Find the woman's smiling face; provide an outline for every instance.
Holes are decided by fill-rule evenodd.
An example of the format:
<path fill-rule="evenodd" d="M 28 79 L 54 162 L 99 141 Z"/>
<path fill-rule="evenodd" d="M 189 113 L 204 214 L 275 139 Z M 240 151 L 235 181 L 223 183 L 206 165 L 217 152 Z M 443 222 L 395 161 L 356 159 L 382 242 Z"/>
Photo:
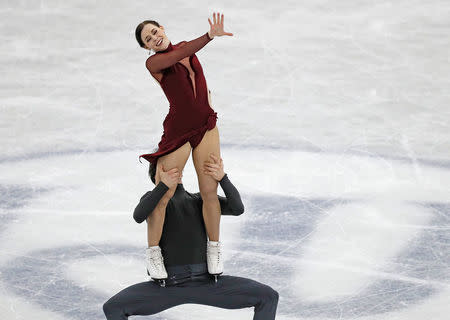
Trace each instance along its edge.
<path fill-rule="evenodd" d="M 168 46 L 170 42 L 165 34 L 163 25 L 159 27 L 151 23 L 147 23 L 143 28 L 141 32 L 141 38 L 144 43 L 146 49 L 151 49 L 155 52 L 165 50 Z"/>

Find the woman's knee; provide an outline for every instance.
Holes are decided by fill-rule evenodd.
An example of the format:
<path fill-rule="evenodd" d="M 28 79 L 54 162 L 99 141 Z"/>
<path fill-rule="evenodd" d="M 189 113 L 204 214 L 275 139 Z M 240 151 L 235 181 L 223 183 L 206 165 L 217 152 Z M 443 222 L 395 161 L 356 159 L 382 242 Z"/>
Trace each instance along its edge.
<path fill-rule="evenodd" d="M 213 183 L 215 182 L 212 183 L 202 184 L 201 183 L 199 187 L 201 196 L 202 196 L 203 201 L 216 200 L 218 199 L 217 192 L 218 184 L 217 182 Z"/>

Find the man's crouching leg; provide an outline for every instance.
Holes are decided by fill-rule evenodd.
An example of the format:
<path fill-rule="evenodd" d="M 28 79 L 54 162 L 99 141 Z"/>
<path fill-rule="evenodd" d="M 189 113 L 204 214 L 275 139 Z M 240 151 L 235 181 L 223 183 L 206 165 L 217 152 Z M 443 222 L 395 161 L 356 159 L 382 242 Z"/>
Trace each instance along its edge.
<path fill-rule="evenodd" d="M 229 309 L 236 309 L 254 307 L 254 315 L 253 320 L 274 320 L 275 318 L 279 296 L 278 292 L 273 289 L 269 286 L 248 278 L 225 275 L 221 275 L 216 283 L 212 280 L 204 285 L 200 285 L 191 291 L 191 303 L 204 304 Z"/>
<path fill-rule="evenodd" d="M 279 298 L 278 292 L 269 286 L 262 284 L 260 288 L 258 289 L 259 293 L 257 295 L 259 300 L 254 309 L 255 314 L 253 319 L 256 320 L 271 319 L 275 319 L 276 312 Z"/>
<path fill-rule="evenodd" d="M 186 302 L 186 299 L 180 290 L 174 287 L 167 287 L 163 288 L 153 281 L 148 281 L 133 285 L 124 289 L 112 297 L 104 303 L 103 308 L 105 315 L 108 320 L 127 320 L 129 316 L 140 315 L 150 315 L 155 314 L 167 309 Z"/>

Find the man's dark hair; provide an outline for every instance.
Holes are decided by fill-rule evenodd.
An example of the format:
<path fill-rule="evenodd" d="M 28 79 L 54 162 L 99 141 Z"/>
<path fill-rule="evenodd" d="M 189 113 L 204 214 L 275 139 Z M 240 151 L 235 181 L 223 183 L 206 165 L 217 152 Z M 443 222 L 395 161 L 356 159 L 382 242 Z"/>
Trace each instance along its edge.
<path fill-rule="evenodd" d="M 148 174 L 153 183 L 156 185 L 155 179 L 156 169 L 156 161 L 157 161 L 156 159 L 155 163 L 149 162 L 149 169 Z"/>
<path fill-rule="evenodd" d="M 146 24 L 152 24 L 158 27 L 160 27 L 159 23 L 155 21 L 151 20 L 146 20 L 142 22 L 136 27 L 135 33 L 136 39 L 140 46 L 140 47 L 145 48 L 145 45 L 141 38 L 141 34 L 142 30 Z"/>

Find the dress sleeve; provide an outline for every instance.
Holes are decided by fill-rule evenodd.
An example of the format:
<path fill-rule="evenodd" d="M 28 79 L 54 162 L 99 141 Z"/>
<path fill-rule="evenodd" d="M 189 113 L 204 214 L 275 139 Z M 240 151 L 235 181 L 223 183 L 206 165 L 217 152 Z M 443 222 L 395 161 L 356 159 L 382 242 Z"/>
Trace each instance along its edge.
<path fill-rule="evenodd" d="M 219 182 L 225 194 L 226 197 L 218 196 L 221 209 L 221 214 L 224 215 L 236 215 L 234 216 L 241 215 L 244 211 L 244 206 L 241 199 L 240 195 L 238 191 L 228 178 L 226 173 L 220 182 Z"/>
<path fill-rule="evenodd" d="M 182 59 L 193 54 L 203 48 L 206 44 L 212 40 L 206 32 L 205 34 L 193 40 L 187 42 L 181 47 L 175 50 L 170 51 L 166 53 L 156 54 L 147 59 L 146 64 L 147 69 L 151 72 L 156 73 L 162 70 L 171 66 Z"/>
<path fill-rule="evenodd" d="M 133 215 L 134 220 L 138 223 L 142 223 L 153 211 L 156 207 L 159 202 L 169 188 L 161 180 L 156 187 L 151 191 L 149 191 L 141 197 L 139 204 L 135 208 Z"/>

